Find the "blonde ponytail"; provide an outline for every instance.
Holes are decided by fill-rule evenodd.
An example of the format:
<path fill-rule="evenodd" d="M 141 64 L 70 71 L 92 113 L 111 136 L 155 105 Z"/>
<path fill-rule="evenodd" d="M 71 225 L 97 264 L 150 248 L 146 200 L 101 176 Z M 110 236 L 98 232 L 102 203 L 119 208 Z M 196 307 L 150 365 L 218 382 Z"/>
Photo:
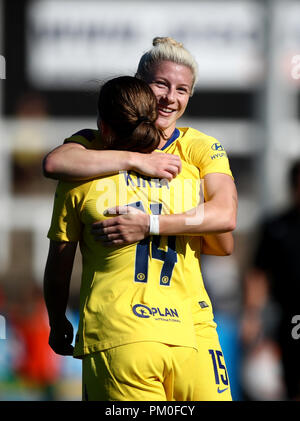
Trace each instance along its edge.
<path fill-rule="evenodd" d="M 155 37 L 153 40 L 152 45 L 155 46 L 159 45 L 160 44 L 168 44 L 172 45 L 176 47 L 183 48 L 183 44 L 177 41 L 170 37 Z"/>

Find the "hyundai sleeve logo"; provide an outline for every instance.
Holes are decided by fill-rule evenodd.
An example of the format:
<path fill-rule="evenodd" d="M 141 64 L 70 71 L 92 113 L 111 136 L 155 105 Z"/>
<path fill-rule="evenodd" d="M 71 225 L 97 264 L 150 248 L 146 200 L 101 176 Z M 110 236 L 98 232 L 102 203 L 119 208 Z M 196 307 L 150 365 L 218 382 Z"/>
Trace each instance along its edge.
<path fill-rule="evenodd" d="M 224 151 L 224 150 L 223 146 L 219 143 L 214 143 L 211 147 L 212 150 L 217 151 Z"/>

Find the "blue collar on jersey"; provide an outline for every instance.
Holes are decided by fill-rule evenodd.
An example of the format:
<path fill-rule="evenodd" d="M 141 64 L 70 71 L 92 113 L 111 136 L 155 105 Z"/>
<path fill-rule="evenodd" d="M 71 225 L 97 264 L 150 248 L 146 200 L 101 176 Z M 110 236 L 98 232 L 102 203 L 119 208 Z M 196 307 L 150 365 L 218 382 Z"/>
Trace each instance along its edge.
<path fill-rule="evenodd" d="M 169 145 L 170 145 L 179 137 L 180 133 L 179 129 L 175 128 L 175 129 L 172 135 L 168 141 L 166 143 L 161 149 L 162 150 L 166 149 Z"/>

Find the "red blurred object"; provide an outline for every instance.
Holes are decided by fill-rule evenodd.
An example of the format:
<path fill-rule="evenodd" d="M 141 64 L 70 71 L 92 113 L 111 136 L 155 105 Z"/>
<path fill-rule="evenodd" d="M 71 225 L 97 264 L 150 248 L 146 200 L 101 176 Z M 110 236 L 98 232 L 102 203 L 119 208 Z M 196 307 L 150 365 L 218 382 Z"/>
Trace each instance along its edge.
<path fill-rule="evenodd" d="M 11 319 L 13 329 L 18 343 L 20 343 L 20 352 L 17 353 L 14 359 L 14 372 L 28 381 L 33 382 L 41 386 L 45 386 L 53 384 L 59 379 L 61 364 L 61 358 L 53 352 L 48 343 L 49 334 L 50 330 L 48 322 L 48 318 L 45 304 L 40 292 L 35 289 L 23 294 L 22 299 L 14 309 Z"/>

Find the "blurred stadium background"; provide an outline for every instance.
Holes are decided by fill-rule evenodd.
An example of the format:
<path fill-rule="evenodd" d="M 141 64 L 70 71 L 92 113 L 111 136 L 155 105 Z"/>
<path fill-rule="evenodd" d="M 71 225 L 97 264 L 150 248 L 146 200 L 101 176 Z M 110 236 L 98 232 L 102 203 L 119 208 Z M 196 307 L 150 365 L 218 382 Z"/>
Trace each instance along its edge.
<path fill-rule="evenodd" d="M 92 0 L 0 0 L 0 284 L 0 400 L 81 400 L 81 363 L 69 357 L 58 358 L 47 347 L 47 320 L 42 302 L 41 290 L 44 267 L 48 250 L 47 232 L 52 210 L 52 198 L 56 183 L 42 177 L 41 158 L 51 149 L 62 143 L 63 139 L 82 128 L 95 128 L 97 88 L 99 82 L 120 74 L 133 74 L 141 54 L 150 47 L 153 36 L 171 36 L 180 41 L 195 55 L 199 65 L 199 82 L 181 125 L 191 126 L 217 138 L 227 150 L 239 193 L 239 210 L 235 252 L 232 257 L 204 259 L 203 270 L 206 283 L 211 294 L 232 384 L 233 396 L 236 400 L 280 400 L 285 398 L 280 359 L 267 352 L 255 359 L 247 360 L 240 333 L 240 317 L 243 305 L 243 281 L 251 260 L 259 221 L 266 213 L 282 209 L 290 198 L 285 179 L 291 162 L 300 155 L 300 65 L 300 1 L 247 1 L 239 0 L 211 1 L 142 0 L 138 1 Z M 73 275 L 69 313 L 76 330 L 80 267 L 79 258 Z"/>

